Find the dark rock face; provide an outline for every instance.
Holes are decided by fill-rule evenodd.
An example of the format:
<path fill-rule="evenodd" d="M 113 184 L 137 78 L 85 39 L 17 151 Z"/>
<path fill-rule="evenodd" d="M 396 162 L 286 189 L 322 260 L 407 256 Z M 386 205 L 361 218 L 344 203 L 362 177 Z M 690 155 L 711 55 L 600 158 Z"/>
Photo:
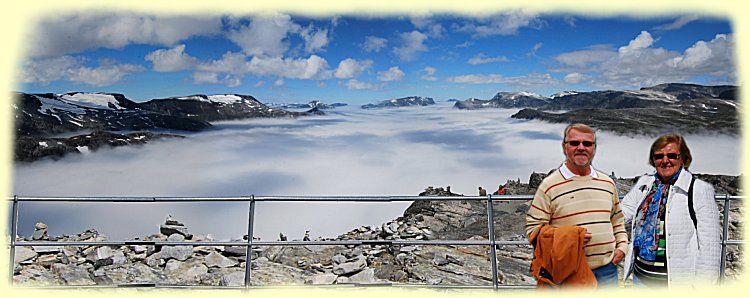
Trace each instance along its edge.
<path fill-rule="evenodd" d="M 291 112 L 281 109 L 273 109 L 260 102 L 252 96 L 231 94 L 229 95 L 195 95 L 183 97 L 176 97 L 161 99 L 155 99 L 139 104 L 139 108 L 159 113 L 179 117 L 204 121 L 212 121 L 229 120 L 249 118 L 277 118 L 302 116 L 306 113 L 295 112 Z"/>
<path fill-rule="evenodd" d="M 643 88 L 635 91 L 618 91 L 614 90 L 585 92 L 563 92 L 547 98 L 539 96 L 523 96 L 519 93 L 501 92 L 490 100 L 470 99 L 458 102 L 453 106 L 460 109 L 498 108 L 524 108 L 511 117 L 518 119 L 539 120 L 555 123 L 568 123 L 581 122 L 596 128 L 610 131 L 624 135 L 657 135 L 669 132 L 690 133 L 717 133 L 736 135 L 740 132 L 737 107 L 737 86 L 706 86 L 690 84 L 678 84 L 672 83 Z"/>
<path fill-rule="evenodd" d="M 510 117 L 518 119 L 539 120 L 555 123 L 584 123 L 596 128 L 610 131 L 623 135 L 645 135 L 654 136 L 670 132 L 689 133 L 704 133 L 736 135 L 739 133 L 739 122 L 736 105 L 723 100 L 701 99 L 648 108 L 591 109 L 580 109 L 562 113 L 554 113 L 533 109 L 524 109 Z"/>
<path fill-rule="evenodd" d="M 120 94 L 101 93 L 87 94 L 80 93 L 54 94 L 36 94 L 16 93 L 15 115 L 16 136 L 49 136 L 61 133 L 74 132 L 86 130 L 136 130 L 159 129 L 194 131 L 202 130 L 211 126 L 208 122 L 162 114 L 144 110 L 139 108 L 137 103 L 130 101 Z"/>
<path fill-rule="evenodd" d="M 347 106 L 349 104 L 343 103 L 337 103 L 327 104 L 317 100 L 313 100 L 306 104 L 298 103 L 279 104 L 269 105 L 269 106 L 277 108 L 286 109 L 301 109 L 308 108 L 329 109 L 333 109 L 339 107 Z"/>
<path fill-rule="evenodd" d="M 433 99 L 429 97 L 414 96 L 408 97 L 386 100 L 380 102 L 376 104 L 369 104 L 363 105 L 360 107 L 364 109 L 385 108 L 390 108 L 410 106 L 421 106 L 434 105 L 435 103 Z"/>
<path fill-rule="evenodd" d="M 15 111 L 15 127 L 16 139 L 15 160 L 29 162 L 46 157 L 59 158 L 69 153 L 79 153 L 78 147 L 87 147 L 87 150 L 95 150 L 103 145 L 118 146 L 133 144 L 141 144 L 154 139 L 176 136 L 167 134 L 151 132 L 120 134 L 109 133 L 105 131 L 161 131 L 165 130 L 188 131 L 200 131 L 211 127 L 210 121 L 263 117 L 293 117 L 315 115 L 324 115 L 317 104 L 307 112 L 291 112 L 281 109 L 273 109 L 259 102 L 251 96 L 239 95 L 197 95 L 185 97 L 152 100 L 144 103 L 133 102 L 121 94 L 111 93 L 86 93 L 74 92 L 63 94 L 36 94 L 16 93 L 16 101 L 12 106 Z M 65 133 L 75 133 L 84 134 L 92 131 L 96 133 L 66 139 L 53 136 Z"/>
<path fill-rule="evenodd" d="M 534 107 L 540 107 L 549 103 L 549 99 L 537 94 L 526 92 L 498 92 L 491 100 L 484 100 L 473 98 L 463 101 L 456 101 L 453 108 L 464 109 L 470 109 L 468 110 L 487 108 L 511 108 Z"/>
<path fill-rule="evenodd" d="M 154 140 L 174 138 L 182 138 L 182 136 L 147 132 L 140 132 L 120 134 L 103 131 L 96 131 L 89 134 L 80 135 L 68 138 L 54 138 L 23 136 L 17 138 L 14 150 L 14 160 L 20 162 L 31 162 L 45 158 L 58 159 L 63 157 L 68 154 L 80 154 L 89 151 L 95 151 L 103 147 L 115 147 L 129 145 L 142 145 Z"/>

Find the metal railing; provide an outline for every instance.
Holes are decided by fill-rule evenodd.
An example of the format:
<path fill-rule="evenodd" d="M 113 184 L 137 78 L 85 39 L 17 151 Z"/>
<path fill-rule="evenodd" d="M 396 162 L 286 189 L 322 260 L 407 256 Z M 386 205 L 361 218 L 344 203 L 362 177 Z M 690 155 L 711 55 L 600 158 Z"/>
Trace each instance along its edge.
<path fill-rule="evenodd" d="M 245 197 L 23 197 L 15 196 L 8 201 L 12 201 L 12 217 L 10 247 L 10 284 L 13 285 L 15 261 L 15 248 L 21 246 L 113 246 L 117 245 L 200 246 L 245 246 L 245 276 L 242 288 L 250 288 L 252 283 L 252 246 L 364 245 L 467 245 L 488 246 L 491 263 L 492 279 L 491 289 L 510 288 L 531 288 L 535 286 L 517 285 L 500 286 L 498 279 L 498 269 L 497 248 L 503 245 L 528 245 L 527 240 L 508 241 L 496 240 L 494 228 L 495 219 L 492 203 L 506 201 L 529 201 L 533 199 L 533 195 L 465 196 L 444 197 L 440 196 L 253 196 Z M 488 240 L 357 240 L 269 241 L 253 240 L 255 205 L 259 202 L 387 202 L 410 201 L 459 201 L 486 200 Z M 188 242 L 135 240 L 131 241 L 16 241 L 19 206 L 20 202 L 127 202 L 148 203 L 179 202 L 248 202 L 247 242 L 232 241 L 210 241 Z M 726 250 L 728 245 L 741 245 L 744 241 L 735 239 L 728 239 L 729 211 L 731 207 L 731 201 L 741 200 L 742 196 L 723 195 L 716 195 L 715 200 L 723 202 L 723 225 L 721 245 L 721 269 L 720 280 L 724 279 L 726 264 Z M 125 284 L 112 286 L 123 287 L 139 286 L 162 287 L 166 285 L 144 284 Z M 472 287 L 486 288 L 490 286 L 448 286 L 452 287 Z M 416 286 L 431 287 L 437 286 L 420 284 Z M 188 286 L 197 288 L 206 286 Z M 403 287 L 409 285 L 396 284 Z"/>

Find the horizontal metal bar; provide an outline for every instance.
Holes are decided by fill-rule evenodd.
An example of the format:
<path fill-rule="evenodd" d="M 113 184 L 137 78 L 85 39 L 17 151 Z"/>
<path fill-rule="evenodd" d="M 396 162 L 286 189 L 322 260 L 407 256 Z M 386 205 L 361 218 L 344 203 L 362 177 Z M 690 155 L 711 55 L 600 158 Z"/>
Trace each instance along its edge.
<path fill-rule="evenodd" d="M 250 197 L 24 197 L 18 196 L 18 202 L 129 202 L 138 203 L 161 202 L 192 202 L 215 201 L 240 202 L 249 202 L 253 199 Z"/>
<path fill-rule="evenodd" d="M 446 201 L 469 200 L 487 200 L 486 196 L 270 196 L 224 197 L 32 197 L 18 196 L 18 198 L 8 197 L 7 201 L 11 202 L 15 200 L 21 202 L 127 202 L 138 203 L 161 202 L 247 202 L 253 201 L 260 202 L 371 202 L 417 201 Z M 533 199 L 533 195 L 496 195 L 491 197 L 493 201 L 527 201 Z M 720 201 L 731 200 L 729 201 L 741 200 L 744 196 L 730 196 L 723 194 L 716 194 L 715 200 Z M 625 196 L 620 196 L 621 199 Z"/>
<path fill-rule="evenodd" d="M 331 240 L 329 241 L 324 240 L 320 241 L 252 241 L 251 243 L 245 242 L 229 242 L 225 241 L 221 242 L 213 241 L 187 242 L 157 241 L 49 241 L 20 241 L 16 242 L 15 246 L 128 246 L 132 245 L 183 246 L 236 246 L 240 247 L 249 246 L 303 246 L 348 245 L 466 245 L 470 246 L 477 245 L 490 245 L 493 243 L 488 240 Z M 495 245 L 527 245 L 528 241 L 495 241 Z"/>
<path fill-rule="evenodd" d="M 251 286 L 247 288 L 235 286 L 214 286 L 192 285 L 151 284 L 124 284 L 102 285 L 74 285 L 52 286 L 15 286 L 19 289 L 34 289 L 57 290 L 67 290 L 79 288 L 97 289 L 116 288 L 164 288 L 187 289 L 235 290 L 255 289 L 264 290 L 272 289 L 323 288 L 342 288 L 365 287 L 379 287 L 386 286 L 394 288 L 429 288 L 452 289 L 484 289 L 493 290 L 493 285 L 484 286 L 480 285 L 476 286 L 468 285 L 442 285 L 422 284 L 374 283 L 376 284 L 356 283 L 345 283 L 343 284 L 319 285 L 273 285 Z M 498 288 L 503 289 L 536 289 L 536 285 L 499 285 Z"/>
<path fill-rule="evenodd" d="M 406 201 L 446 201 L 469 200 L 486 200 L 486 197 L 472 196 L 255 196 L 255 201 L 261 202 L 266 201 L 293 202 L 298 202 L 302 201 L 307 202 L 337 202 L 341 201 L 358 202 L 383 202 Z"/>

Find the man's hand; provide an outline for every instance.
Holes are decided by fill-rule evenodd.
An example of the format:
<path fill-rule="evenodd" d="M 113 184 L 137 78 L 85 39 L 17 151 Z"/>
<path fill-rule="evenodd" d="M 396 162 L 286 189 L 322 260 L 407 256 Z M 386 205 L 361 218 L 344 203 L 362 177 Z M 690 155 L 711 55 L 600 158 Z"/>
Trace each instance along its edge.
<path fill-rule="evenodd" d="M 615 265 L 618 265 L 624 257 L 624 252 L 618 249 L 615 249 L 613 253 L 612 263 Z"/>
<path fill-rule="evenodd" d="M 587 231 L 585 233 L 584 240 L 584 244 L 586 244 L 590 241 L 592 237 L 592 233 Z"/>

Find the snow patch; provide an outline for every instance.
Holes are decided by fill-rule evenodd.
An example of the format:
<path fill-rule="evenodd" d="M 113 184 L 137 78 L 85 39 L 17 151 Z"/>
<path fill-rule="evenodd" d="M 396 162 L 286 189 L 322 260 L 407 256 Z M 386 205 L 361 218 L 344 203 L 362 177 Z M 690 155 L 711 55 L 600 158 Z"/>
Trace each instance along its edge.
<path fill-rule="evenodd" d="M 38 143 L 39 145 L 45 148 L 49 147 L 46 141 L 42 141 Z"/>
<path fill-rule="evenodd" d="M 85 110 L 79 107 L 57 99 L 52 99 L 44 97 L 38 96 L 34 96 L 41 102 L 41 106 L 38 110 L 40 113 L 57 117 L 59 121 L 59 117 L 54 114 L 55 110 L 60 111 L 64 111 L 75 114 L 86 114 Z"/>
<path fill-rule="evenodd" d="M 90 153 L 90 148 L 89 150 L 88 146 L 77 146 L 76 148 L 79 152 L 83 154 L 86 154 Z"/>
<path fill-rule="evenodd" d="M 121 107 L 118 102 L 113 95 L 108 94 L 96 93 L 76 93 L 74 94 L 67 94 L 59 95 L 63 101 L 79 106 L 83 107 L 99 109 L 118 110 L 122 110 L 126 108 Z"/>

